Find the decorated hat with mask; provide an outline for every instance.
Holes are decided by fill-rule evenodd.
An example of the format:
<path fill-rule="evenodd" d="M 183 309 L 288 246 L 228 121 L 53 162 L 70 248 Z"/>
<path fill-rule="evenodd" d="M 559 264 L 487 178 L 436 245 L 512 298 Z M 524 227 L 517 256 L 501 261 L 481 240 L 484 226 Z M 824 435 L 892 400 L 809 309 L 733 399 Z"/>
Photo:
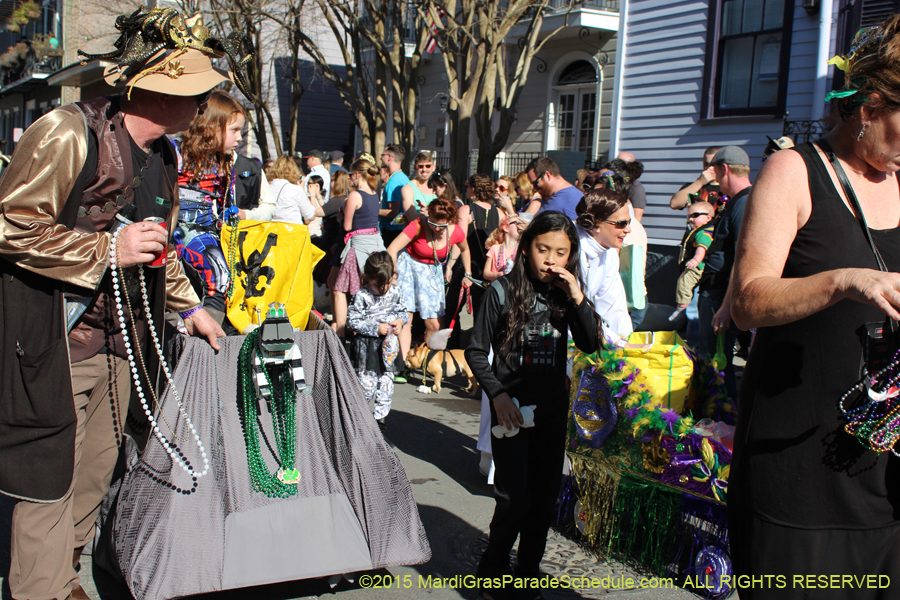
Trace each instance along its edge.
<path fill-rule="evenodd" d="M 194 96 L 208 91 L 224 81 L 232 80 L 249 100 L 254 101 L 244 72 L 245 65 L 253 58 L 250 43 L 244 34 L 234 32 L 226 37 L 213 36 L 198 14 L 185 18 L 172 8 L 153 9 L 147 12 L 140 8 L 131 14 L 118 16 L 115 26 L 121 35 L 114 44 L 116 50 L 103 54 L 89 54 L 78 50 L 83 61 L 97 59 L 117 62 L 106 70 L 103 77 L 112 86 L 126 88 L 129 96 L 133 88 L 180 96 Z M 211 58 L 227 58 L 232 76 L 212 66 Z"/>

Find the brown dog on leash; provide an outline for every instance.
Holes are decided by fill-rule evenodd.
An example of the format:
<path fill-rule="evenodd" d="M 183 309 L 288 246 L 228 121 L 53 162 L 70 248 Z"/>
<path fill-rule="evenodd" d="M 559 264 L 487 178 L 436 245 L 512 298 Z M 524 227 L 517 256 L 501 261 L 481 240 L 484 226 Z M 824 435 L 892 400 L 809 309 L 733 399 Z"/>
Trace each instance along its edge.
<path fill-rule="evenodd" d="M 476 396 L 479 390 L 479 386 L 464 357 L 464 351 L 460 349 L 435 351 L 430 349 L 423 343 L 410 350 L 406 359 L 406 367 L 417 370 L 421 369 L 427 355 L 427 365 L 423 379 L 423 385 L 427 385 L 427 377 L 430 372 L 434 380 L 433 392 L 441 392 L 441 379 L 465 373 L 470 385 L 464 389 L 472 396 Z"/>

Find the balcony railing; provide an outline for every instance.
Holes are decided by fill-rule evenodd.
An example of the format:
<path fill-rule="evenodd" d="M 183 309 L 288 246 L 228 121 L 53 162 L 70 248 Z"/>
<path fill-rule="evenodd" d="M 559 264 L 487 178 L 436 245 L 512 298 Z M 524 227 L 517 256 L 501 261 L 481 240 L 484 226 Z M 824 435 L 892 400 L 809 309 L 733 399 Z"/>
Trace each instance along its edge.
<path fill-rule="evenodd" d="M 584 168 L 591 171 L 598 171 L 602 166 L 608 162 L 606 155 L 600 155 L 598 156 L 592 158 L 594 159 L 586 159 L 585 163 Z"/>
<path fill-rule="evenodd" d="M 810 141 L 815 141 L 829 130 L 830 126 L 823 121 L 819 120 L 785 120 L 784 123 L 782 135 L 791 137 L 796 145 Z"/>
<path fill-rule="evenodd" d="M 20 60 L 9 66 L 0 68 L 0 87 L 4 87 L 33 75 L 48 75 L 53 73 L 62 67 L 62 56 L 45 56 L 39 59 L 35 54 L 28 52 L 24 59 Z"/>
<path fill-rule="evenodd" d="M 567 10 L 571 7 L 576 8 L 599 10 L 609 12 L 619 12 L 619 0 L 550 0 L 549 7 L 554 10 Z"/>
<path fill-rule="evenodd" d="M 47 56 L 34 63 L 34 64 L 30 70 L 26 68 L 24 75 L 39 74 L 51 74 L 62 68 L 62 56 Z"/>
<path fill-rule="evenodd" d="M 523 171 L 531 160 L 544 154 L 537 152 L 501 152 L 494 160 L 492 167 L 492 173 L 485 173 L 495 179 L 504 176 L 513 176 L 518 172 Z M 449 169 L 450 165 L 450 157 L 448 152 L 438 150 L 435 154 L 436 170 Z M 476 173 L 479 153 L 477 149 L 469 150 L 466 177 Z"/>

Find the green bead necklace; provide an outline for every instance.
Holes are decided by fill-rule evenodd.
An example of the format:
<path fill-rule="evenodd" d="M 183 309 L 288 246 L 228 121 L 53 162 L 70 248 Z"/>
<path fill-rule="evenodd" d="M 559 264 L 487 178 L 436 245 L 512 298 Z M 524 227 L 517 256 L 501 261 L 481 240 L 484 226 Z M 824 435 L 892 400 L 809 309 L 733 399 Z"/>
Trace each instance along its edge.
<path fill-rule="evenodd" d="M 228 252 L 229 254 L 227 261 L 229 269 L 229 281 L 226 292 L 226 300 L 230 300 L 234 293 L 235 279 L 238 275 L 236 267 L 237 260 L 236 260 L 238 241 L 238 222 L 236 219 L 231 226 Z"/>
<path fill-rule="evenodd" d="M 294 468 L 296 444 L 295 416 L 296 412 L 296 385 L 291 375 L 278 377 L 280 394 L 274 385 L 267 367 L 263 362 L 262 368 L 272 393 L 270 399 L 265 400 L 272 415 L 275 439 L 278 456 L 273 457 L 279 462 L 279 468 L 274 474 L 269 470 L 262 456 L 259 440 L 261 429 L 259 418 L 262 399 L 255 388 L 252 365 L 253 353 L 257 346 L 259 328 L 247 335 L 239 353 L 238 366 L 239 411 L 246 445 L 249 470 L 254 490 L 276 499 L 295 495 L 300 477 L 299 470 Z"/>

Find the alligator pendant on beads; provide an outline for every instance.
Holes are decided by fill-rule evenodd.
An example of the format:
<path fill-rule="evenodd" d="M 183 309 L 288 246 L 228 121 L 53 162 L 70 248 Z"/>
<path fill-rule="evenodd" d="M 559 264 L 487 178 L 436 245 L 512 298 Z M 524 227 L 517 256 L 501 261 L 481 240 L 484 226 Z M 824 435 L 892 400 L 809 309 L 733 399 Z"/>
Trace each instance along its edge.
<path fill-rule="evenodd" d="M 298 469 L 292 468 L 288 469 L 280 468 L 276 474 L 278 480 L 287 485 L 297 485 L 301 477 Z"/>

